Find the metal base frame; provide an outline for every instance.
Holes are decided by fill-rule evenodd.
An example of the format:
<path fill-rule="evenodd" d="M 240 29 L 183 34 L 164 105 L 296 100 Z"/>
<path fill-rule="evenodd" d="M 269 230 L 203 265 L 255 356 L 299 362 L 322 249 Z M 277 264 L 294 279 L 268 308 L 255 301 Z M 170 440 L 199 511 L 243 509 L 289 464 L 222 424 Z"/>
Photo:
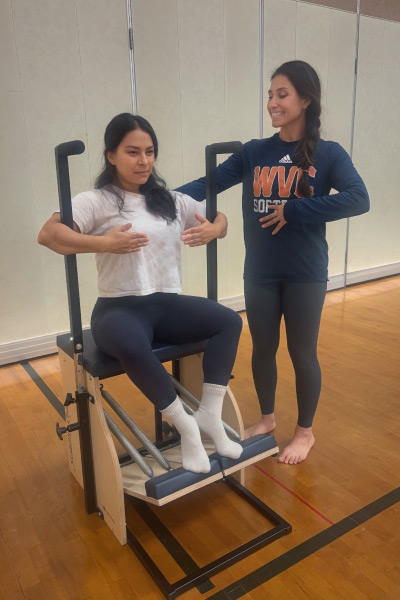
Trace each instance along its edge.
<path fill-rule="evenodd" d="M 223 480 L 229 487 L 261 513 L 268 521 L 272 522 L 275 526 L 263 534 L 243 544 L 235 549 L 202 567 L 195 568 L 186 576 L 172 583 L 169 582 L 139 541 L 127 526 L 127 540 L 130 547 L 143 564 L 146 569 L 167 599 L 172 600 L 179 595 L 204 582 L 211 576 L 225 569 L 281 537 L 290 533 L 292 529 L 291 525 L 232 477 L 228 476 Z M 126 499 L 137 509 L 147 504 L 146 502 L 125 494 Z"/>

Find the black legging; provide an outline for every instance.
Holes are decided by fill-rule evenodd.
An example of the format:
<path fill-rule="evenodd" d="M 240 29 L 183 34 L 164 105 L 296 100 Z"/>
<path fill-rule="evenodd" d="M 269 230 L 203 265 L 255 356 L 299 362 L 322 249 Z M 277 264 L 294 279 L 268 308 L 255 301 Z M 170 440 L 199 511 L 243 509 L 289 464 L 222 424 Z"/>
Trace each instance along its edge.
<path fill-rule="evenodd" d="M 166 370 L 152 352 L 152 342 L 179 343 L 195 342 L 209 339 L 203 359 L 204 382 L 227 386 L 232 371 L 243 321 L 234 311 L 223 306 L 214 301 L 204 298 L 164 293 L 156 293 L 145 296 L 128 296 L 116 298 L 99 298 L 93 310 L 91 324 L 94 339 L 99 349 L 105 353 L 118 359 L 129 377 L 140 390 L 161 410 L 166 408 L 176 397 L 176 392 Z"/>
<path fill-rule="evenodd" d="M 288 349 L 295 370 L 298 410 L 298 425 L 302 427 L 311 427 L 317 406 L 321 388 L 321 373 L 317 355 L 317 344 L 321 314 L 326 293 L 326 282 L 306 283 L 280 282 L 260 285 L 245 282 L 245 295 L 247 316 L 253 343 L 252 368 L 254 380 L 262 414 L 270 414 L 274 412 L 277 378 L 276 355 L 280 339 L 280 325 L 282 314 L 285 320 Z"/>

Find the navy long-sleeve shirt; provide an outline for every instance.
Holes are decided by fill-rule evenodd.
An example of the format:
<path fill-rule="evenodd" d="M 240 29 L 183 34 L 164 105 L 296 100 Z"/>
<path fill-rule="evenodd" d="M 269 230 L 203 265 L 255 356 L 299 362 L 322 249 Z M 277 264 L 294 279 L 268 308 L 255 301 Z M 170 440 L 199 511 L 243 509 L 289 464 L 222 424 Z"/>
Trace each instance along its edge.
<path fill-rule="evenodd" d="M 313 166 L 309 168 L 310 183 L 313 191 L 312 197 L 307 198 L 299 197 L 295 189 L 302 170 L 295 165 L 295 148 L 298 142 L 283 142 L 276 133 L 272 138 L 248 141 L 239 152 L 234 154 L 217 167 L 217 193 L 221 192 L 239 183 L 243 183 L 242 204 L 244 237 L 246 252 L 244 271 L 244 278 L 253 283 L 265 283 L 286 280 L 296 282 L 314 282 L 327 280 L 328 262 L 328 246 L 326 240 L 326 222 L 359 215 L 369 210 L 369 197 L 365 186 L 346 151 L 336 142 L 320 140 L 317 146 Z M 273 226 L 263 230 L 259 219 L 280 203 L 284 203 L 284 217 L 287 222 L 277 234 L 272 235 Z M 205 176 L 197 180 L 182 186 L 178 190 L 200 201 L 204 199 L 206 194 Z M 332 187 L 338 193 L 330 194 Z"/>

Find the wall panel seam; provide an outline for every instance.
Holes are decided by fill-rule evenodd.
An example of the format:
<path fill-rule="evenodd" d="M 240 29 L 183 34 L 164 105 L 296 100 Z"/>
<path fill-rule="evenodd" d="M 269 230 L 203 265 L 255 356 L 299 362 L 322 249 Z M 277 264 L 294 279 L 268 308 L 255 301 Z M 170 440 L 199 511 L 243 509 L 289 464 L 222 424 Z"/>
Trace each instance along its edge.
<path fill-rule="evenodd" d="M 133 28 L 132 15 L 131 0 L 126 0 L 127 21 L 127 25 L 129 45 L 130 74 L 131 84 L 132 106 L 133 114 L 137 114 L 137 99 L 136 76 L 135 66 L 134 45 L 134 35 Z"/>
<path fill-rule="evenodd" d="M 354 68 L 353 91 L 353 97 L 352 114 L 350 136 L 350 157 L 353 158 L 353 148 L 355 128 L 355 117 L 356 107 L 357 85 L 358 64 L 359 46 L 360 18 L 360 0 L 357 0 L 356 28 L 355 37 L 355 47 Z M 350 235 L 350 219 L 347 217 L 346 228 L 345 246 L 344 269 L 344 287 L 347 287 L 348 269 L 348 259 Z"/>

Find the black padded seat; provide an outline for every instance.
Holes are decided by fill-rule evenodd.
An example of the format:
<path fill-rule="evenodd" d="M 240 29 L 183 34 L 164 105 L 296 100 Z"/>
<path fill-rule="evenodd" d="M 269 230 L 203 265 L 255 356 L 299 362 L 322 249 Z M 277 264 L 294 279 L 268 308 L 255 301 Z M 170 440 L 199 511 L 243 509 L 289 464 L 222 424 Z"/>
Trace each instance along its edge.
<path fill-rule="evenodd" d="M 118 360 L 105 354 L 98 349 L 93 339 L 92 334 L 90 329 L 83 329 L 83 366 L 89 374 L 100 379 L 104 379 L 122 374 L 125 372 Z M 166 362 L 186 356 L 192 355 L 204 352 L 209 340 L 181 344 L 153 343 L 153 352 L 161 362 Z M 72 358 L 73 356 L 73 347 L 70 333 L 57 336 L 57 346 Z"/>

